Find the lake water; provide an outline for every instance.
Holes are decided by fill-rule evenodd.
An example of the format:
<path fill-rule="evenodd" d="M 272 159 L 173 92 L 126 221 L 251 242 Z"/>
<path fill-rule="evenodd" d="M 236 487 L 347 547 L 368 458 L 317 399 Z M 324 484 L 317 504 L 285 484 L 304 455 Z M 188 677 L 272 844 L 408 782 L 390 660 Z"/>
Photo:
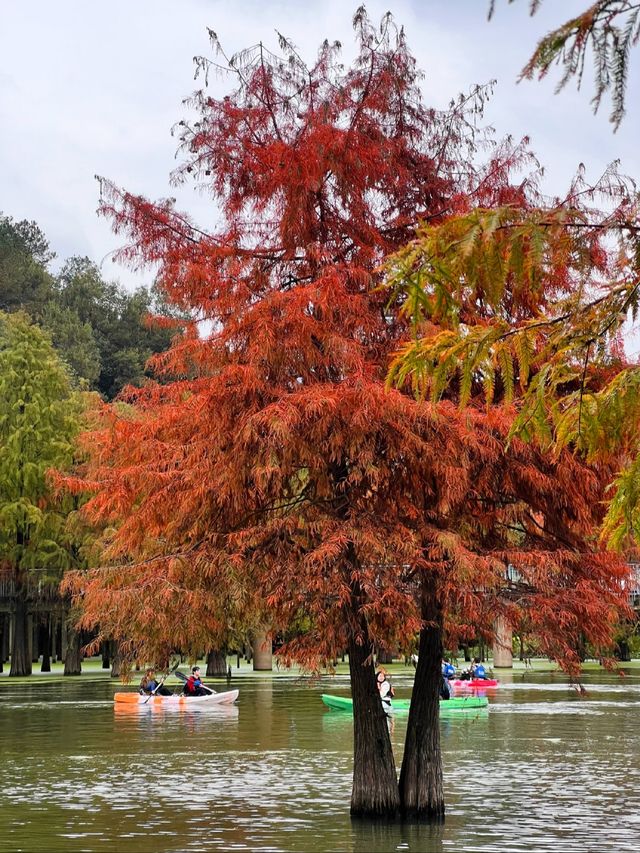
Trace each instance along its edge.
<path fill-rule="evenodd" d="M 311 684 L 292 677 L 245 676 L 232 683 L 241 690 L 236 707 L 164 709 L 152 705 L 121 711 L 113 706 L 113 693 L 122 687 L 103 677 L 46 681 L 35 676 L 30 682 L 0 684 L 0 851 L 116 851 L 120 853 L 202 850 L 255 851 L 498 851 L 504 853 L 636 851 L 640 845 L 640 675 L 584 677 L 588 692 L 584 699 L 571 689 L 562 675 L 505 674 L 500 688 L 490 692 L 490 711 L 441 720 L 447 807 L 446 822 L 440 826 L 372 825 L 349 820 L 352 761 L 352 716 L 323 707 L 320 692 L 348 693 L 348 679 L 340 676 Z M 396 716 L 392 724 L 392 740 L 399 767 L 407 717 Z M 411 676 L 394 676 L 397 697 L 410 695 Z"/>

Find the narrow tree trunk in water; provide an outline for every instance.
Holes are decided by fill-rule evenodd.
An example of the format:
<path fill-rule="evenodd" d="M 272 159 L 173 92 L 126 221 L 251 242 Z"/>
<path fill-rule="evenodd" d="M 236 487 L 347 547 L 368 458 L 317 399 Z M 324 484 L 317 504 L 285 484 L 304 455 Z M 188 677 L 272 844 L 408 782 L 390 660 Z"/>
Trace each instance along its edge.
<path fill-rule="evenodd" d="M 227 669 L 226 654 L 224 651 L 212 650 L 208 652 L 207 661 L 206 676 L 209 677 L 215 676 L 222 677 L 227 677 Z"/>
<path fill-rule="evenodd" d="M 372 659 L 366 662 L 372 651 L 365 628 L 365 642 L 360 646 L 352 639 L 349 645 L 349 662 L 353 702 L 354 730 L 354 760 L 353 785 L 350 811 L 352 816 L 374 818 L 384 817 L 393 819 L 398 815 L 400 803 L 396 772 L 387 720 L 375 681 L 375 672 Z"/>
<path fill-rule="evenodd" d="M 412 820 L 436 821 L 444 819 L 445 810 L 439 720 L 439 693 L 441 680 L 442 642 L 442 619 L 434 581 L 424 579 L 422 590 L 422 618 L 424 623 L 420 633 L 420 644 L 400 778 L 400 792 L 403 817 Z"/>
<path fill-rule="evenodd" d="M 81 665 L 82 657 L 80 649 L 80 634 L 75 628 L 70 626 L 68 629 L 67 642 L 67 649 L 65 657 L 64 672 L 64 676 L 74 676 L 81 675 Z"/>
<path fill-rule="evenodd" d="M 16 580 L 16 599 L 14 613 L 14 626 L 11 659 L 10 676 L 27 676 L 32 674 L 32 664 L 29 649 L 29 632 L 30 630 L 26 594 Z"/>
<path fill-rule="evenodd" d="M 52 648 L 51 637 L 51 621 L 50 614 L 47 613 L 44 618 L 44 623 L 41 627 L 42 645 L 42 659 L 40 671 L 43 672 L 51 672 L 51 652 Z"/>

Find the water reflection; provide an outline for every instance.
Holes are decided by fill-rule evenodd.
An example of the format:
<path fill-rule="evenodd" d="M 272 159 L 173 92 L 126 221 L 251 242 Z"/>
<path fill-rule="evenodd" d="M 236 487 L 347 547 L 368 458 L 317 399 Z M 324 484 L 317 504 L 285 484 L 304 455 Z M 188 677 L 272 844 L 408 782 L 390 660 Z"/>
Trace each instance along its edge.
<path fill-rule="evenodd" d="M 442 851 L 606 851 L 635 851 L 640 830 L 640 759 L 638 755 L 637 721 L 640 708 L 640 679 L 589 678 L 587 696 L 580 696 L 559 676 L 505 679 L 490 701 L 490 711 L 443 716 L 441 726 L 447 807 L 447 823 L 435 826 L 351 822 L 348 814 L 352 773 L 352 715 L 324 709 L 320 693 L 346 691 L 347 679 L 310 685 L 282 677 L 242 678 L 238 703 L 233 706 L 113 706 L 114 685 L 107 680 L 65 682 L 46 685 L 0 683 L 0 788 L 4 795 L 0 817 L 0 849 L 35 851 L 118 851 L 122 853 L 232 849 L 240 851 Z M 401 762 L 407 718 L 398 716 L 390 730 L 397 766 Z M 410 695 L 411 680 L 395 678 L 399 695 Z M 153 844 L 149 846 L 148 826 L 153 826 Z"/>

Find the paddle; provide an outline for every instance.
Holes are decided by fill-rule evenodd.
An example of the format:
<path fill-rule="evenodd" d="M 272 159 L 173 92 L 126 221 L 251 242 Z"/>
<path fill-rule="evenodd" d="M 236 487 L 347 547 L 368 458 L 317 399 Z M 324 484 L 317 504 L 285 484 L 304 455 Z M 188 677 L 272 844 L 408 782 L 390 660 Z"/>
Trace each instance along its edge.
<path fill-rule="evenodd" d="M 173 669 L 169 670 L 160 680 L 157 684 L 153 691 L 152 691 L 142 704 L 146 704 L 156 693 L 164 683 L 168 676 L 177 670 L 177 666 L 179 666 L 179 661 L 174 665 Z"/>
<path fill-rule="evenodd" d="M 176 670 L 174 674 L 184 683 L 188 682 L 188 677 L 181 672 Z M 211 694 L 216 694 L 216 691 L 201 683 L 202 688 L 209 692 Z"/>

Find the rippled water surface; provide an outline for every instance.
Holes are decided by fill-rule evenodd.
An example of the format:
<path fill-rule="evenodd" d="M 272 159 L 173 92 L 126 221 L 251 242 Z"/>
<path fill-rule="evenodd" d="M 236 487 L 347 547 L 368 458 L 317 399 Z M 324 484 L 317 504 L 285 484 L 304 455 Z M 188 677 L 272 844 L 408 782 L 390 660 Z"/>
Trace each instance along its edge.
<path fill-rule="evenodd" d="M 150 706 L 119 711 L 111 699 L 118 686 L 106 679 L 19 683 L 0 684 L 0 851 L 177 851 L 200 850 L 259 851 L 501 851 L 555 851 L 636 851 L 640 846 L 640 676 L 586 678 L 587 696 L 580 697 L 561 676 L 506 674 L 499 689 L 490 692 L 490 712 L 441 720 L 448 818 L 442 826 L 367 825 L 349 820 L 352 761 L 352 721 L 350 715 L 323 708 L 320 692 L 348 693 L 348 679 L 339 677 L 310 685 L 294 678 L 242 677 L 237 707 L 166 709 Z M 399 765 L 407 718 L 397 717 L 392 724 L 392 740 Z M 410 695 L 410 676 L 394 678 L 398 697 Z"/>

